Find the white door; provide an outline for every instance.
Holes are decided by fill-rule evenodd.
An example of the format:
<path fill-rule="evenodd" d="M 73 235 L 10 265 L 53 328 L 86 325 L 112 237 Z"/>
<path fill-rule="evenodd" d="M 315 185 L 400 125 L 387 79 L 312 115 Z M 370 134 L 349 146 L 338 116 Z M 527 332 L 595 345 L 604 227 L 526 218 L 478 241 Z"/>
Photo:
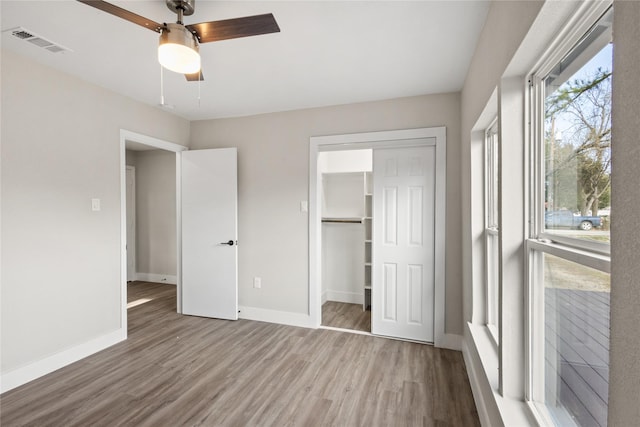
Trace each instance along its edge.
<path fill-rule="evenodd" d="M 126 166 L 126 238 L 127 242 L 126 246 L 127 262 L 127 281 L 131 281 L 136 280 L 136 217 L 135 202 L 136 198 L 135 189 L 135 167 L 131 166 Z"/>
<path fill-rule="evenodd" d="M 372 305 L 372 333 L 382 335 L 433 343 L 434 329 L 434 267 L 435 167 L 436 150 L 434 145 L 410 148 L 388 149 L 375 149 L 373 156 L 373 262 Z"/>
<path fill-rule="evenodd" d="M 181 153 L 182 261 L 182 314 L 235 320 L 238 318 L 237 283 L 237 148 L 232 148 L 186 151 Z"/>

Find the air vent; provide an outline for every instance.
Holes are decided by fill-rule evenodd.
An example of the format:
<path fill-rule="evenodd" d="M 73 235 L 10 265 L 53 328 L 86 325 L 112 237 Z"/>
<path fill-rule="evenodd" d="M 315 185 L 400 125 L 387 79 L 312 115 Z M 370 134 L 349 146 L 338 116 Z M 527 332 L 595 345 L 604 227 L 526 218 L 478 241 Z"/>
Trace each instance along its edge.
<path fill-rule="evenodd" d="M 61 45 L 53 42 L 31 31 L 21 27 L 18 27 L 3 31 L 3 33 L 7 33 L 17 38 L 28 42 L 38 47 L 48 50 L 49 52 L 56 53 L 71 52 L 72 50 Z"/>

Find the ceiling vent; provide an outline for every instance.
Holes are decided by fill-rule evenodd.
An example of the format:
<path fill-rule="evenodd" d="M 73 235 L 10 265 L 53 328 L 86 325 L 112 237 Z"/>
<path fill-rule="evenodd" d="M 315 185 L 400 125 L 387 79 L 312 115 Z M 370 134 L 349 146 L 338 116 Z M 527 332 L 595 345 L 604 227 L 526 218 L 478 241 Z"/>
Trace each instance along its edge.
<path fill-rule="evenodd" d="M 21 27 L 18 27 L 3 31 L 3 33 L 7 33 L 12 36 L 30 43 L 38 47 L 48 50 L 49 52 L 56 53 L 71 52 L 72 50 L 38 35 L 31 31 Z"/>

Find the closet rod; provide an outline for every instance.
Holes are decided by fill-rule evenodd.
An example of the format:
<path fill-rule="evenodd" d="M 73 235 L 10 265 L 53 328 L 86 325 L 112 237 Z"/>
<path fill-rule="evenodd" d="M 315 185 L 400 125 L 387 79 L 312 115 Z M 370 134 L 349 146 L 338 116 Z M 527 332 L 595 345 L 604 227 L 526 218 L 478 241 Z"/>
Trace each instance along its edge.
<path fill-rule="evenodd" d="M 323 218 L 322 221 L 324 223 L 362 223 L 362 219 L 345 219 L 327 218 Z"/>

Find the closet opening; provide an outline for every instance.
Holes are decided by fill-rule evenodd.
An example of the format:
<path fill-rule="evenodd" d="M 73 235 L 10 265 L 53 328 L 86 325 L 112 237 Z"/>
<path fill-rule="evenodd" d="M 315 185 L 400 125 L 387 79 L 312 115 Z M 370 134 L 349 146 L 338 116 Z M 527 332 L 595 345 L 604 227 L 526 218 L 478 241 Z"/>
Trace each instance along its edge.
<path fill-rule="evenodd" d="M 309 155 L 309 314 L 313 326 L 434 344 L 443 347 L 449 347 L 449 337 L 444 331 L 445 283 L 446 128 L 434 127 L 311 137 Z M 363 330 L 353 330 L 353 325 L 326 326 L 330 323 L 327 301 L 345 303 L 371 318 L 370 327 Z M 369 149 L 367 166 L 354 167 L 344 156 L 355 157 Z M 340 283 L 337 279 L 344 280 L 349 274 L 351 278 Z"/>
<path fill-rule="evenodd" d="M 318 156 L 319 185 L 321 201 L 321 280 L 322 326 L 371 333 L 372 221 L 372 149 L 359 149 L 354 150 L 320 152 Z"/>

